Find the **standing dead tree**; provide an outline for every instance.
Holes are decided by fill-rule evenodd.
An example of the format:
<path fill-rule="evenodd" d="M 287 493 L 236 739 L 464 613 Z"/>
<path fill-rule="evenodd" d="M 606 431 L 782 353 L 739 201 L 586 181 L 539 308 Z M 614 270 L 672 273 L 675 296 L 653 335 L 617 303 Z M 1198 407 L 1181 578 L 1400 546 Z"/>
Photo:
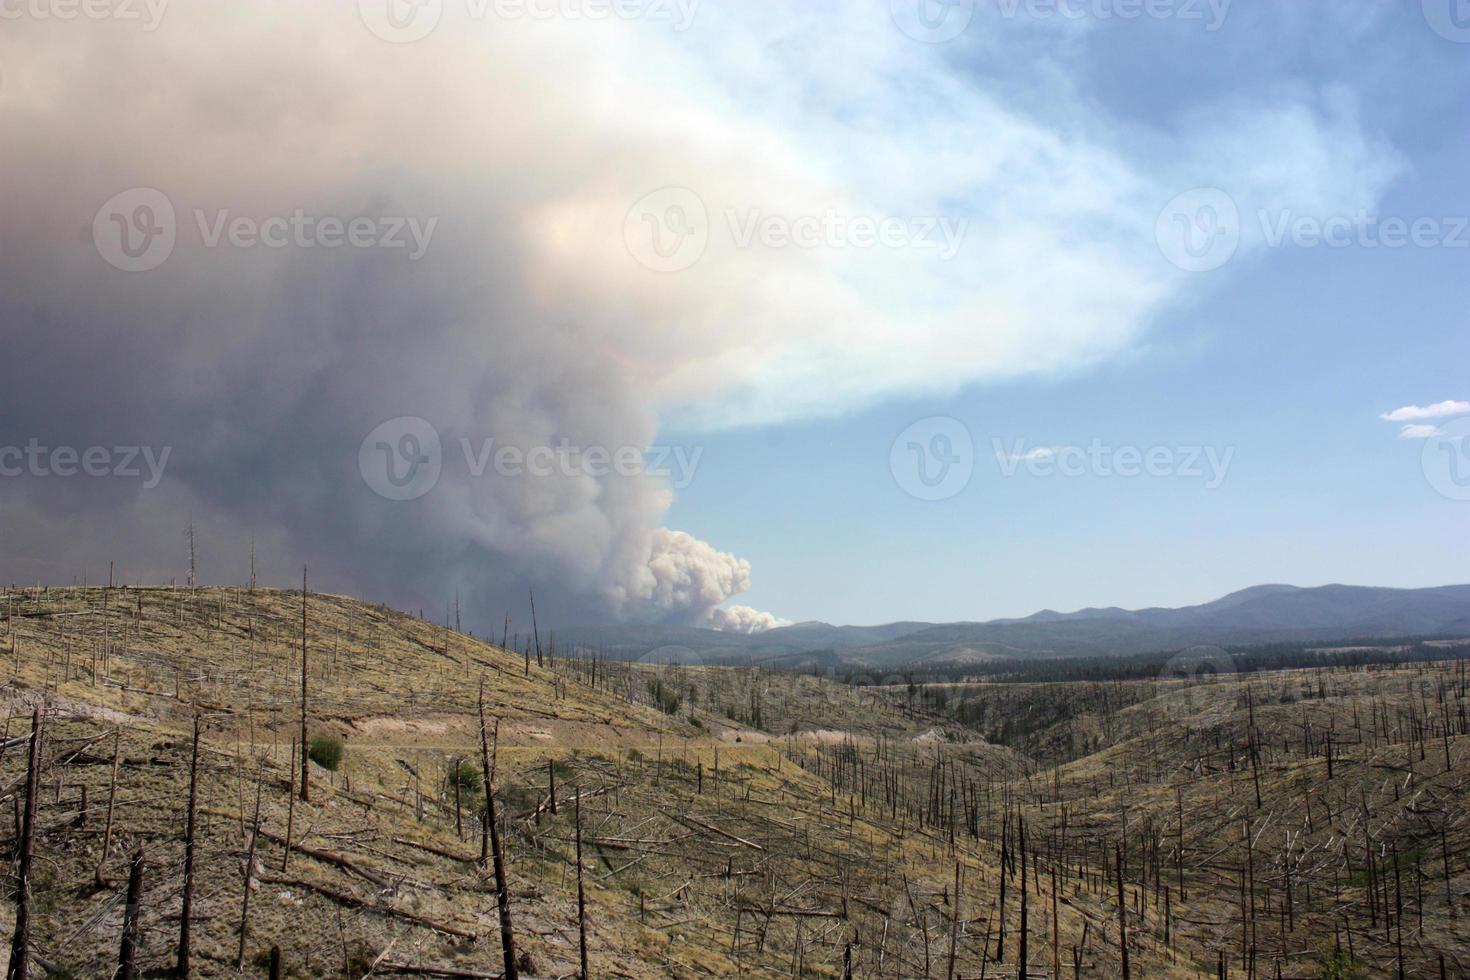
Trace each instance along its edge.
<path fill-rule="evenodd" d="M 118 980 L 135 980 L 137 973 L 136 958 L 145 860 L 141 850 L 134 854 L 131 862 L 124 917 L 123 929 L 119 952 Z"/>
<path fill-rule="evenodd" d="M 1119 925 L 1119 940 L 1120 946 L 1122 975 L 1125 980 L 1130 980 L 1131 975 L 1127 931 L 1127 910 L 1124 889 L 1123 854 L 1121 844 L 1116 844 L 1116 858 L 1117 890 Z"/>
<path fill-rule="evenodd" d="M 121 729 L 114 734 L 114 749 L 112 761 L 108 802 L 101 853 L 94 874 L 94 882 L 99 889 L 107 887 L 107 882 L 104 873 L 105 865 L 108 860 L 112 835 L 118 773 L 120 760 L 120 741 Z"/>
<path fill-rule="evenodd" d="M 961 899 L 962 891 L 962 878 L 961 863 L 956 860 L 954 883 L 953 922 L 951 932 L 948 959 L 947 974 L 948 980 L 954 980 L 956 973 L 956 962 L 958 937 L 963 923 Z"/>
<path fill-rule="evenodd" d="M 251 888 L 255 867 L 257 842 L 260 836 L 261 781 L 258 776 L 256 786 L 255 808 L 252 831 L 245 865 L 244 880 L 236 969 L 243 971 L 248 931 Z"/>
<path fill-rule="evenodd" d="M 191 514 L 186 533 L 188 542 L 189 556 L 188 587 L 192 592 L 196 587 L 197 583 L 196 570 L 196 542 L 195 527 Z"/>
<path fill-rule="evenodd" d="M 23 821 L 20 828 L 19 859 L 15 922 L 7 980 L 27 980 L 29 975 L 30 909 L 33 845 L 36 811 L 39 805 L 39 785 L 42 720 L 41 708 L 37 707 L 33 713 L 33 724 L 29 746 L 29 756 Z"/>
<path fill-rule="evenodd" d="M 543 659 L 542 650 L 539 641 L 539 626 L 538 628 L 534 602 L 534 592 L 530 592 L 530 601 L 533 624 L 533 634 L 538 668 L 543 666 Z"/>
<path fill-rule="evenodd" d="M 200 717 L 196 714 L 194 721 L 186 826 L 183 892 L 182 896 L 177 967 L 177 975 L 186 979 L 191 974 L 191 922 L 195 877 L 198 764 L 200 740 Z"/>
<path fill-rule="evenodd" d="M 581 794 L 579 790 L 574 802 L 575 812 L 575 830 L 577 873 L 577 890 L 580 964 L 580 980 L 591 980 L 588 963 L 585 897 L 582 846 L 582 824 L 580 810 L 580 802 Z"/>
<path fill-rule="evenodd" d="M 518 980 L 518 976 L 503 849 L 497 824 L 494 794 L 495 757 L 488 746 L 484 707 L 484 680 L 482 675 L 478 704 L 485 800 L 485 826 L 482 833 L 482 867 L 487 846 L 493 863 L 502 943 L 505 980 Z M 494 739 L 498 756 L 498 723 L 497 719 Z"/>
<path fill-rule="evenodd" d="M 285 843 L 283 850 L 281 869 L 283 873 L 287 870 L 290 855 L 294 829 L 294 806 L 296 795 L 291 784 L 295 771 L 296 755 L 297 747 L 293 742 L 291 749 L 291 760 L 287 772 L 288 818 L 287 822 Z"/>
<path fill-rule="evenodd" d="M 307 567 L 303 565 L 301 621 L 301 690 L 299 794 L 302 802 L 309 802 L 309 751 L 307 714 L 308 710 L 308 654 L 307 631 Z"/>

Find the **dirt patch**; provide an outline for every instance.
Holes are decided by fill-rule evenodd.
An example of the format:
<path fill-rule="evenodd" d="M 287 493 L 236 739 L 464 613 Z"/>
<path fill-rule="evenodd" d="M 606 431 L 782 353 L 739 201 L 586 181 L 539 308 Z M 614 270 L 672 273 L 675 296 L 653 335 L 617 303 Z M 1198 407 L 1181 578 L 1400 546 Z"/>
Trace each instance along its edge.
<path fill-rule="evenodd" d="M 437 720 L 431 718 L 411 720 L 387 716 L 355 719 L 351 723 L 352 727 L 361 733 L 370 737 L 378 737 L 427 734 L 438 735 L 447 733 L 451 727 L 449 722 Z"/>

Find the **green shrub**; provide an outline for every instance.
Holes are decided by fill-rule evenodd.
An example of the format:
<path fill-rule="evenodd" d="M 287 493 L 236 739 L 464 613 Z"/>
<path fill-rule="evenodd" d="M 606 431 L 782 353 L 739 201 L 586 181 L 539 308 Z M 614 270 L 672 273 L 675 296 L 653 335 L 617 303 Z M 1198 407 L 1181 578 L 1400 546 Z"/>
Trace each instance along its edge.
<path fill-rule="evenodd" d="M 1360 975 L 1358 966 L 1342 948 L 1334 943 L 1323 942 L 1318 947 L 1318 975 L 1321 980 L 1356 980 Z"/>
<path fill-rule="evenodd" d="M 666 684 L 659 678 L 654 678 L 648 682 L 648 689 L 655 705 L 668 715 L 677 715 L 683 700 L 675 687 Z"/>
<path fill-rule="evenodd" d="M 449 784 L 452 789 L 457 785 L 463 794 L 468 795 L 479 793 L 482 787 L 482 777 L 480 769 L 474 762 L 468 759 L 462 758 L 452 762 L 449 777 Z"/>
<path fill-rule="evenodd" d="M 309 741 L 308 758 L 324 769 L 334 772 L 339 768 L 345 751 L 345 744 L 343 739 L 337 735 L 315 735 Z"/>

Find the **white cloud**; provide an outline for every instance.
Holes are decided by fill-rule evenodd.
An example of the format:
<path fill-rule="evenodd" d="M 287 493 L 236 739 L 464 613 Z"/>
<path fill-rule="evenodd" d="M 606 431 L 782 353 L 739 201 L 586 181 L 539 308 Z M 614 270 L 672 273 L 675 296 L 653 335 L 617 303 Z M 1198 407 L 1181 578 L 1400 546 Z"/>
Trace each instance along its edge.
<path fill-rule="evenodd" d="M 1060 449 L 1069 447 L 1036 447 L 1022 452 L 1006 452 L 1002 449 L 997 448 L 998 457 L 1008 462 L 1029 462 L 1045 460 L 1055 457 Z"/>
<path fill-rule="evenodd" d="M 1451 417 L 1470 413 L 1470 401 L 1448 400 L 1426 406 L 1408 405 L 1380 415 L 1381 420 L 1393 422 L 1404 422 Z"/>
<path fill-rule="evenodd" d="M 1403 426 L 1399 434 L 1400 439 L 1425 439 L 1437 437 L 1443 433 L 1438 426 L 1430 424 L 1410 424 Z"/>

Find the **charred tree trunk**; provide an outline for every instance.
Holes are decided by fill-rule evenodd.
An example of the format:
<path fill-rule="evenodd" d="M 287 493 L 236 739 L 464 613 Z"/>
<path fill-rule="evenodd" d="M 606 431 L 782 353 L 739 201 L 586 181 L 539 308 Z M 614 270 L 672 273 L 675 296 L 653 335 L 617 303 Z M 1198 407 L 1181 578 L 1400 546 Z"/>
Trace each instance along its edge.
<path fill-rule="evenodd" d="M 577 891 L 579 934 L 580 980 L 590 980 L 587 947 L 586 917 L 582 845 L 582 827 L 580 811 L 580 790 L 574 800 L 575 814 L 575 824 L 577 875 Z"/>
<path fill-rule="evenodd" d="M 300 781 L 299 791 L 302 802 L 309 802 L 309 758 L 308 723 L 307 719 L 308 707 L 308 676 L 307 609 L 307 569 L 304 565 L 303 570 L 302 599 L 301 665 L 300 769 L 299 777 Z"/>
<path fill-rule="evenodd" d="M 256 789 L 255 809 L 252 832 L 245 865 L 243 893 L 236 968 L 243 971 L 248 934 L 249 914 L 252 878 L 255 867 L 255 855 L 260 832 L 261 782 L 258 777 Z"/>
<path fill-rule="evenodd" d="M 120 760 L 120 730 L 115 734 L 108 802 L 101 853 L 94 874 L 94 882 L 99 889 L 108 887 L 104 872 L 110 849 L 116 798 L 117 778 Z"/>
<path fill-rule="evenodd" d="M 1117 888 L 1121 959 L 1122 975 L 1125 980 L 1131 980 L 1127 930 L 1127 913 L 1124 890 L 1122 847 L 1119 843 L 1116 848 Z"/>
<path fill-rule="evenodd" d="M 518 980 L 518 976 L 503 850 L 497 825 L 494 795 L 494 766 L 491 753 L 486 743 L 486 731 L 482 680 L 479 709 L 486 803 L 485 814 L 485 833 L 482 837 L 482 852 L 487 841 L 493 863 L 503 954 L 504 980 Z M 496 748 L 498 753 L 498 720 L 495 735 Z"/>
<path fill-rule="evenodd" d="M 136 956 L 145 861 L 142 852 L 138 851 L 133 856 L 129 875 L 123 929 L 119 953 L 118 980 L 135 980 L 137 973 Z"/>
<path fill-rule="evenodd" d="M 196 850 L 197 791 L 200 732 L 200 720 L 197 714 L 194 720 L 193 744 L 191 756 L 188 803 L 187 807 L 183 889 L 182 898 L 177 967 L 177 975 L 186 979 L 191 974 L 191 921 L 194 886 L 194 870 Z"/>
<path fill-rule="evenodd" d="M 11 948 L 8 980 L 28 980 L 29 969 L 31 874 L 36 811 L 39 805 L 39 785 L 42 720 L 41 710 L 38 706 L 33 713 L 33 725 L 29 746 L 29 755 L 24 812 L 18 844 L 19 856 L 15 926 Z"/>

